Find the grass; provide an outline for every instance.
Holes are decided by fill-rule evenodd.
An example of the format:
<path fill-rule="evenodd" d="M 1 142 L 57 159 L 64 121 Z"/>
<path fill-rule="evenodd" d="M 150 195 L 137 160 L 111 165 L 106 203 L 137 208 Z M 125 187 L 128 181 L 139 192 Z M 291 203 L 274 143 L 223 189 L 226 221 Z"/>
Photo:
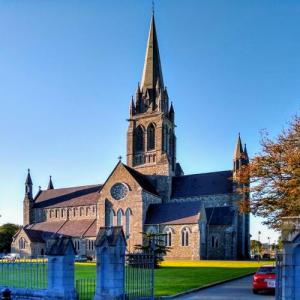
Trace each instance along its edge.
<path fill-rule="evenodd" d="M 270 264 L 270 262 L 238 261 L 167 261 L 162 263 L 161 268 L 155 270 L 155 295 L 158 296 L 172 295 L 189 290 L 229 279 L 235 278 L 255 272 L 260 265 L 266 264 Z M 95 263 L 76 263 L 75 272 L 76 279 L 85 278 L 91 278 L 95 277 L 96 267 Z"/>

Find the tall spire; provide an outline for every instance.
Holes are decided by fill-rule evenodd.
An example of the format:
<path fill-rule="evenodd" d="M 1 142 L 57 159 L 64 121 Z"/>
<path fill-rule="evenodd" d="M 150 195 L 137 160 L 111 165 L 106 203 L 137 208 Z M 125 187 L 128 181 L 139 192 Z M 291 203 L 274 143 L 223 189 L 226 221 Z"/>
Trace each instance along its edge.
<path fill-rule="evenodd" d="M 243 149 L 241 140 L 240 133 L 238 135 L 238 139 L 236 145 L 234 153 L 234 160 L 240 159 L 243 153 Z"/>
<path fill-rule="evenodd" d="M 33 184 L 30 173 L 30 169 L 28 169 L 28 172 L 25 183 L 25 196 L 30 197 L 28 198 L 32 198 L 33 194 L 33 188 L 32 190 Z"/>
<path fill-rule="evenodd" d="M 33 184 L 32 181 L 30 173 L 30 169 L 28 169 L 28 172 L 27 177 L 25 183 L 27 185 L 32 185 Z"/>
<path fill-rule="evenodd" d="M 143 75 L 142 74 L 141 87 L 143 89 L 155 89 L 158 79 L 160 87 L 164 87 L 163 81 L 161 65 L 159 51 L 158 43 L 154 18 L 154 14 L 152 14 L 149 33 L 144 64 Z"/>
<path fill-rule="evenodd" d="M 48 190 L 54 189 L 54 186 L 52 180 L 52 176 L 50 175 L 49 181 L 47 189 Z"/>
<path fill-rule="evenodd" d="M 249 158 L 247 150 L 246 144 L 244 144 L 244 152 L 243 150 L 244 154 L 244 158 L 247 163 L 249 162 Z"/>

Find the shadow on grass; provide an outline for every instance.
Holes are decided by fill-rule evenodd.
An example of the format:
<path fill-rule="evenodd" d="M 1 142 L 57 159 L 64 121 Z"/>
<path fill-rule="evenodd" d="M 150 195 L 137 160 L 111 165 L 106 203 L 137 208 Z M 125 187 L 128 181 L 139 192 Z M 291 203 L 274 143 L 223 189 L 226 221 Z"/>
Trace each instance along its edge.
<path fill-rule="evenodd" d="M 162 268 L 155 270 L 155 296 L 163 296 L 172 295 L 192 289 L 223 281 L 230 279 L 237 278 L 244 275 L 250 274 L 255 272 L 257 268 L 255 267 L 230 268 L 230 267 L 225 268 L 223 267 L 162 267 Z"/>

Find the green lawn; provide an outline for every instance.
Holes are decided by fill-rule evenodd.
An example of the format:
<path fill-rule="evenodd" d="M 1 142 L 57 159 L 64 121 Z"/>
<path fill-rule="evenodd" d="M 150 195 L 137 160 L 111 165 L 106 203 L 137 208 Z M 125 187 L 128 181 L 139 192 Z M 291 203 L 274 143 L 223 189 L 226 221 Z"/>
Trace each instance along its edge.
<path fill-rule="evenodd" d="M 155 270 L 155 296 L 171 295 L 195 288 L 211 284 L 228 279 L 239 277 L 239 276 L 253 273 L 261 264 L 270 264 L 270 262 L 256 262 L 234 261 L 169 261 L 163 263 L 160 269 Z M 95 263 L 82 264 L 76 264 L 76 279 L 85 278 L 91 278 L 95 277 Z"/>

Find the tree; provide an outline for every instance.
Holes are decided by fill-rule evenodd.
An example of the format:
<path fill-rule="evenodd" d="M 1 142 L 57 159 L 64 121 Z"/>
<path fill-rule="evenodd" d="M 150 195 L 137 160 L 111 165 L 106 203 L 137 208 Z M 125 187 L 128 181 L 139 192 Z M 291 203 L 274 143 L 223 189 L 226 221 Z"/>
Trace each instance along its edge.
<path fill-rule="evenodd" d="M 13 237 L 20 228 L 20 226 L 15 224 L 8 223 L 1 226 L 0 227 L 0 252 L 4 252 L 7 253 L 11 251 L 11 247 L 12 239 Z"/>
<path fill-rule="evenodd" d="M 259 241 L 255 240 L 251 240 L 251 251 L 253 254 L 257 254 L 260 255 L 262 248 L 262 243 Z"/>
<path fill-rule="evenodd" d="M 135 250 L 140 250 L 146 253 L 153 253 L 154 257 L 154 268 L 159 268 L 159 266 L 160 262 L 164 260 L 163 256 L 167 254 L 170 250 L 170 249 L 171 248 L 166 246 L 165 237 L 167 235 L 160 233 L 144 232 L 142 233 L 143 237 L 143 245 L 135 245 Z"/>
<path fill-rule="evenodd" d="M 264 224 L 275 229 L 280 229 L 283 217 L 300 215 L 300 117 L 296 116 L 289 124 L 288 129 L 284 130 L 272 141 L 267 132 L 262 133 L 261 143 L 262 151 L 252 158 L 248 166 L 244 166 L 239 170 L 238 179 L 240 183 L 240 190 L 251 193 L 251 197 L 250 206 L 244 205 L 242 209 L 249 207 L 253 214 L 265 218 Z M 246 184 L 250 178 L 250 186 Z"/>

